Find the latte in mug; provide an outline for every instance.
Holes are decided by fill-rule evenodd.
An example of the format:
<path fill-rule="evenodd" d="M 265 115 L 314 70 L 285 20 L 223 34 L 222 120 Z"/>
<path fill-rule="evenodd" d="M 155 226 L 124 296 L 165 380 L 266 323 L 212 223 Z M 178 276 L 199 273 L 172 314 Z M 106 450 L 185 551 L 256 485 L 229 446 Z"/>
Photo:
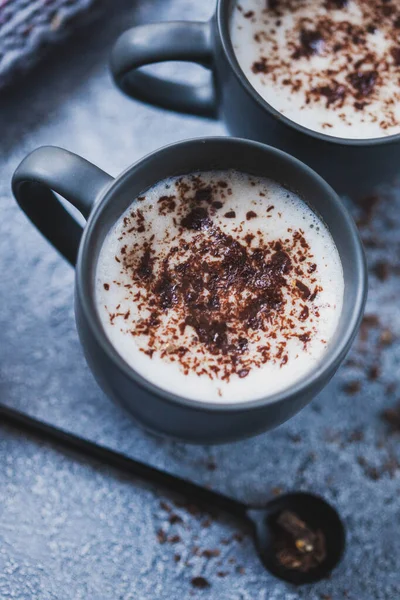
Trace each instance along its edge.
<path fill-rule="evenodd" d="M 98 313 L 107 336 L 117 351 L 134 370 L 159 387 L 186 398 L 212 403 L 227 403 L 253 400 L 284 390 L 306 375 L 321 360 L 335 333 L 342 307 L 344 288 L 342 265 L 334 241 L 325 225 L 303 200 L 274 181 L 234 171 L 210 171 L 175 177 L 162 181 L 136 198 L 107 235 L 99 256 L 96 277 L 96 299 Z"/>
<path fill-rule="evenodd" d="M 293 121 L 312 130 L 333 136 L 351 139 L 379 138 L 400 133 L 400 3 L 396 0 L 238 0 L 232 11 L 230 30 L 232 43 L 239 65 L 256 91 L 275 109 Z"/>

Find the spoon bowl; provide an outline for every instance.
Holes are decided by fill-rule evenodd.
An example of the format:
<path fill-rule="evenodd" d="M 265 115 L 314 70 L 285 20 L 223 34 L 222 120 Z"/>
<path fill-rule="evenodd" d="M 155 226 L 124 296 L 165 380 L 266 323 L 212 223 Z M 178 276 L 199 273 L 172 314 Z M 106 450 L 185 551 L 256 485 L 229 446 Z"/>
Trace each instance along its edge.
<path fill-rule="evenodd" d="M 266 569 L 278 578 L 297 585 L 315 582 L 327 577 L 340 561 L 345 550 L 346 538 L 344 526 L 336 510 L 321 497 L 306 492 L 296 492 L 282 495 L 269 501 L 266 507 L 261 509 L 249 509 L 247 515 L 254 525 L 255 541 L 258 554 Z M 322 545 L 314 561 L 311 552 L 319 550 L 311 545 L 307 553 L 307 539 L 310 535 L 314 535 L 314 544 Z M 282 521 L 282 516 L 286 516 L 286 523 Z M 294 530 L 290 519 L 294 520 Z"/>

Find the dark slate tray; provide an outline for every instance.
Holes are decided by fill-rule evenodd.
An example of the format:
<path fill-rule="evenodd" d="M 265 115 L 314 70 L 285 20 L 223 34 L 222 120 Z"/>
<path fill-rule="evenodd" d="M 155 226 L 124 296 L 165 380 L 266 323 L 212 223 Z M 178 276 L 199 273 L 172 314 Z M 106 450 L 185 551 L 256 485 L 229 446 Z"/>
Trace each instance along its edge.
<path fill-rule="evenodd" d="M 113 0 L 111 11 L 52 53 L 1 98 L 0 200 L 0 400 L 9 405 L 145 461 L 250 502 L 259 503 L 268 496 L 295 488 L 321 494 L 339 510 L 348 530 L 348 549 L 343 561 L 329 580 L 297 589 L 272 578 L 260 565 L 250 540 L 228 522 L 200 514 L 183 507 L 172 507 L 183 522 L 171 517 L 162 501 L 172 506 L 172 500 L 94 464 L 87 464 L 0 426 L 0 598 L 24 600 L 189 600 L 398 600 L 400 596 L 400 436 L 387 410 L 395 410 L 399 398 L 400 332 L 400 189 L 392 188 L 378 198 L 371 198 L 362 205 L 349 205 L 360 225 L 371 270 L 367 317 L 350 357 L 321 395 L 290 422 L 258 438 L 218 447 L 197 447 L 169 442 L 146 434 L 102 394 L 86 366 L 77 336 L 73 313 L 73 271 L 28 223 L 12 198 L 9 185 L 12 172 L 27 152 L 42 144 L 57 144 L 80 154 L 114 175 L 155 148 L 188 137 L 227 134 L 221 123 L 171 114 L 132 102 L 113 87 L 107 65 L 110 44 L 121 31 L 135 23 L 165 19 L 207 19 L 212 13 L 215 0 Z M 192 587 L 191 578 L 202 575 L 211 586 L 203 591 Z M 202 552 L 217 549 L 221 555 L 209 558 Z M 179 66 L 178 77 L 188 77 L 188 71 Z"/>

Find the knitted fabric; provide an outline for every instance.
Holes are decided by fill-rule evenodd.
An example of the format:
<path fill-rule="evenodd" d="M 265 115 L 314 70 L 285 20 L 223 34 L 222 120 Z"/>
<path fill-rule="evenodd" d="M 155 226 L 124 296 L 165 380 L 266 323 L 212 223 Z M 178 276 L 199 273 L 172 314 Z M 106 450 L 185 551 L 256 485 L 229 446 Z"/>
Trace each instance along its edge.
<path fill-rule="evenodd" d="M 0 0 L 0 87 L 9 82 L 16 73 L 27 69 L 41 56 L 45 47 L 49 44 L 57 41 L 65 35 L 72 27 L 71 19 L 86 10 L 93 4 L 95 0 Z"/>

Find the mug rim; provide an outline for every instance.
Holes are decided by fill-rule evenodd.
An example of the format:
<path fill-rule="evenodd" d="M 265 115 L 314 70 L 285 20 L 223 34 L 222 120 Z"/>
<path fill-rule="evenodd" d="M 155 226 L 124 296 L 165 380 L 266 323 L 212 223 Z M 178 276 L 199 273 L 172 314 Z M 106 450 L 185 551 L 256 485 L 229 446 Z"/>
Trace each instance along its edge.
<path fill-rule="evenodd" d="M 394 143 L 400 141 L 400 132 L 389 136 L 370 138 L 344 138 L 337 136 L 328 135 L 311 129 L 300 124 L 281 113 L 265 100 L 251 84 L 239 64 L 232 46 L 228 19 L 225 17 L 228 4 L 235 0 L 218 0 L 215 13 L 219 36 L 224 53 L 227 58 L 233 73 L 244 88 L 251 95 L 261 108 L 267 111 L 273 117 L 289 128 L 293 129 L 299 133 L 313 137 L 320 141 L 333 143 L 337 145 L 364 147 Z"/>
<path fill-rule="evenodd" d="M 367 293 L 367 275 L 366 260 L 361 240 L 353 219 L 335 191 L 322 177 L 307 165 L 286 152 L 259 142 L 239 138 L 215 136 L 187 139 L 170 144 L 152 152 L 130 166 L 114 179 L 101 194 L 91 212 L 82 236 L 76 265 L 75 288 L 86 322 L 97 343 L 111 362 L 131 381 L 140 387 L 170 403 L 208 412 L 241 412 L 292 400 L 312 389 L 325 374 L 336 370 L 335 365 L 339 366 L 354 338 L 362 319 Z M 357 277 L 354 282 L 355 290 L 355 301 L 345 333 L 335 346 L 328 347 L 325 355 L 313 368 L 290 386 L 280 391 L 251 400 L 226 403 L 210 402 L 184 397 L 159 387 L 136 371 L 119 353 L 107 336 L 97 312 L 93 286 L 87 274 L 92 264 L 89 250 L 92 233 L 105 208 L 117 193 L 134 170 L 140 167 L 149 166 L 155 156 L 177 147 L 183 149 L 189 145 L 202 145 L 220 143 L 229 145 L 238 144 L 244 147 L 252 146 L 267 154 L 273 154 L 294 167 L 301 168 L 308 176 L 317 180 L 329 202 L 333 203 L 348 227 L 354 243 L 354 259 L 357 264 Z M 90 305 L 93 301 L 93 310 Z"/>

